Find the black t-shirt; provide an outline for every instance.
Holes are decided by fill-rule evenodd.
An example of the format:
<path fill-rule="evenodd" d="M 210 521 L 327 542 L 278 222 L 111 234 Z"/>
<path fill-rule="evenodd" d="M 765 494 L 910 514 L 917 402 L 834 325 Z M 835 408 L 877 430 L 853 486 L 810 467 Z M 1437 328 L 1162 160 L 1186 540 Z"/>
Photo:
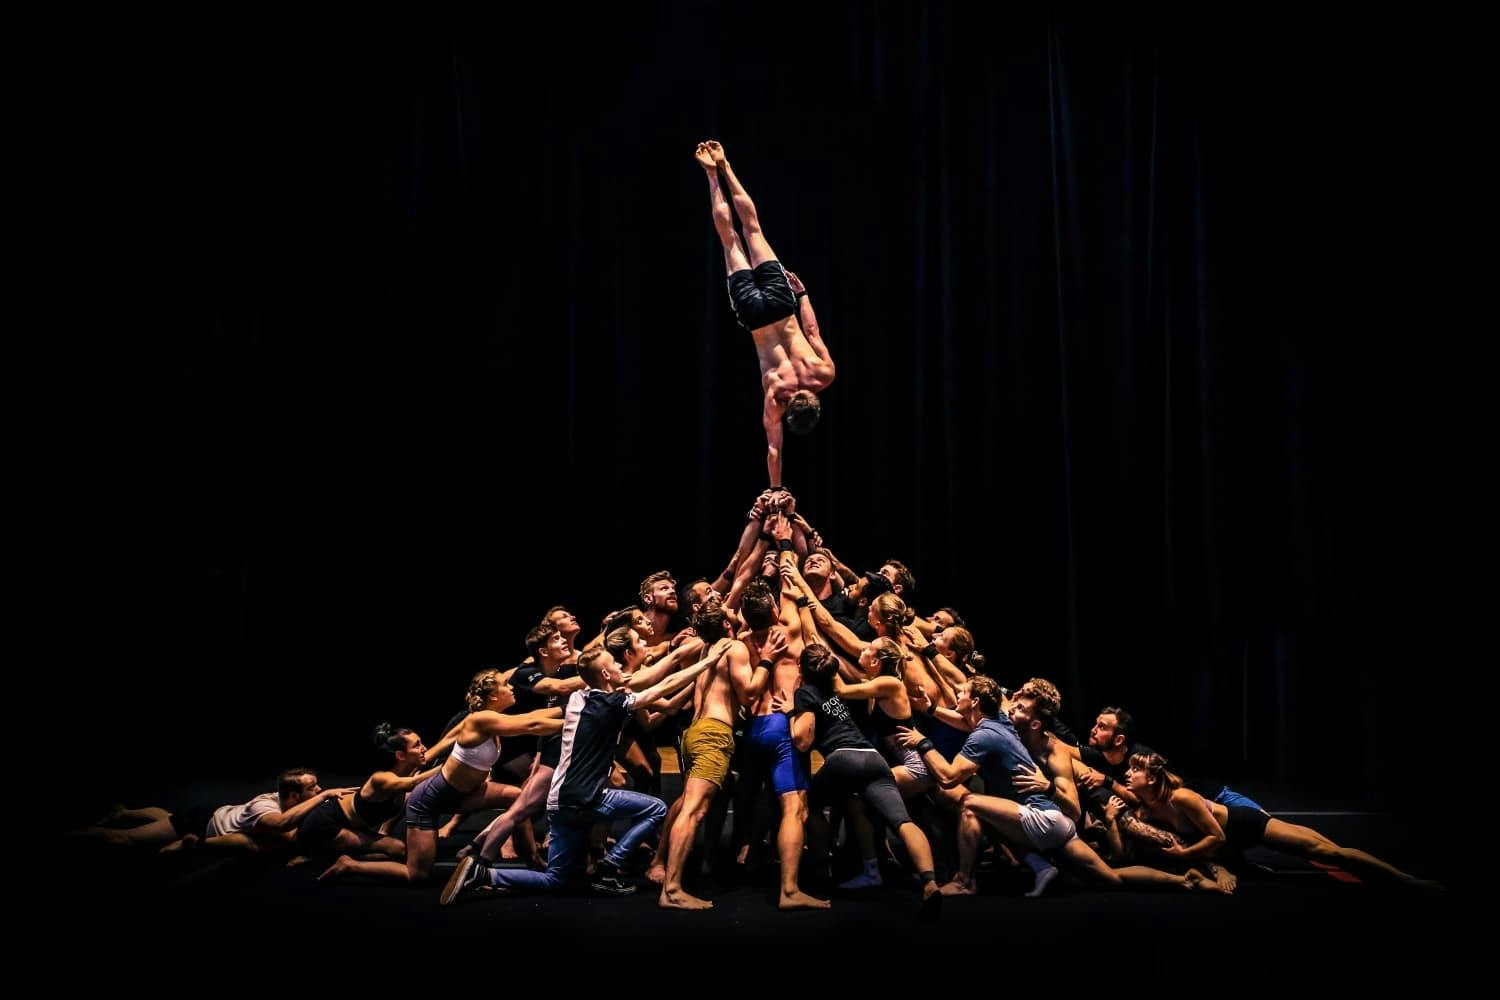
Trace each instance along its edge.
<path fill-rule="evenodd" d="M 533 690 L 535 684 L 547 676 L 540 666 L 535 663 L 526 663 L 517 668 L 512 675 L 510 682 L 515 694 L 516 702 L 505 714 L 523 714 L 545 707 L 546 698 Z M 538 738 L 534 736 L 520 736 L 504 739 L 502 746 L 502 756 L 508 760 L 525 753 L 529 755 L 536 751 Z"/>
<path fill-rule="evenodd" d="M 841 591 L 836 591 L 823 601 L 824 607 L 837 620 L 865 642 L 873 641 L 876 637 L 876 631 L 868 624 L 867 608 L 861 608 L 857 602 L 848 600 Z"/>
<path fill-rule="evenodd" d="M 1054 719 L 1049 731 L 1064 742 L 1075 747 L 1079 747 L 1081 742 L 1074 732 L 1064 723 L 1058 719 Z"/>
<path fill-rule="evenodd" d="M 804 683 L 795 693 L 793 717 L 806 712 L 813 712 L 815 719 L 814 747 L 826 757 L 836 750 L 852 748 L 872 749 L 871 745 L 862 735 L 852 719 L 847 704 L 835 694 L 825 694 Z"/>
<path fill-rule="evenodd" d="M 1152 749 L 1142 744 L 1135 743 L 1129 745 L 1119 764 L 1110 764 L 1102 752 L 1091 746 L 1084 746 L 1080 748 L 1081 759 L 1084 764 L 1107 775 L 1111 780 L 1123 786 L 1127 784 L 1126 778 L 1130 757 L 1136 753 L 1154 754 Z"/>
<path fill-rule="evenodd" d="M 541 765 L 556 767 L 560 756 L 563 736 L 561 732 L 550 736 L 537 737 L 537 750 L 541 755 Z M 541 699 L 540 708 L 550 708 L 562 706 L 566 703 L 567 695 L 555 694 Z M 572 663 L 562 665 L 554 679 L 563 680 L 577 676 L 577 665 Z M 541 697 L 533 693 L 533 697 Z M 532 680 L 533 685 L 537 682 Z"/>

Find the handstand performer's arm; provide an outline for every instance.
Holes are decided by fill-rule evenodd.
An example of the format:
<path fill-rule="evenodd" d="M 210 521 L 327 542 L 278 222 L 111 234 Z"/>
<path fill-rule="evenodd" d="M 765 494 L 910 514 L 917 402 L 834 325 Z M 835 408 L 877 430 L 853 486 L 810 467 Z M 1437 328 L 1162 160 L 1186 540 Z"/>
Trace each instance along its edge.
<path fill-rule="evenodd" d="M 767 467 L 770 484 L 773 488 L 781 486 L 782 474 L 782 462 L 781 455 L 784 431 L 782 421 L 785 410 L 784 405 L 776 399 L 776 387 L 768 387 L 764 398 L 763 413 L 763 421 L 767 442 Z"/>

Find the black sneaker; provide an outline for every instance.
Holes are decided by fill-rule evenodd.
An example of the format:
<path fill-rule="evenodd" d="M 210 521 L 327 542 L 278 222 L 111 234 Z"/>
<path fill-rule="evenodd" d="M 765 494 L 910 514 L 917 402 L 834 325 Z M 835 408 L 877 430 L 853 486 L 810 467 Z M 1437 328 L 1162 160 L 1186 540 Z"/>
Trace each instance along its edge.
<path fill-rule="evenodd" d="M 461 859 L 440 894 L 440 905 L 446 906 L 456 902 L 459 898 L 476 893 L 482 888 L 489 888 L 489 869 L 475 854 Z"/>
<path fill-rule="evenodd" d="M 618 895 L 626 895 L 633 894 L 637 891 L 637 887 L 634 883 L 625 881 L 618 870 L 613 865 L 606 863 L 600 863 L 590 881 L 590 889 L 595 892 Z"/>

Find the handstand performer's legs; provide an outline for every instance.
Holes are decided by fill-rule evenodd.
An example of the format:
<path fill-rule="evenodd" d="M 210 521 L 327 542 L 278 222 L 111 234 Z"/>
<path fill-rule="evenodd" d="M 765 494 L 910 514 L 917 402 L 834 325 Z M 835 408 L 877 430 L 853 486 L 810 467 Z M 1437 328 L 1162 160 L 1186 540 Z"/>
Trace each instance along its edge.
<path fill-rule="evenodd" d="M 721 186 L 718 169 L 708 148 L 708 144 L 699 144 L 694 158 L 704 167 L 708 179 L 712 219 L 723 249 L 727 274 L 750 269 L 751 265 L 734 227 L 732 211 Z"/>
<path fill-rule="evenodd" d="M 734 210 L 741 224 L 749 259 L 749 266 L 753 267 L 777 258 L 764 236 L 753 200 L 735 175 L 724 154 L 722 147 L 718 142 L 712 141 L 705 143 L 717 165 L 722 171 L 729 188 Z"/>

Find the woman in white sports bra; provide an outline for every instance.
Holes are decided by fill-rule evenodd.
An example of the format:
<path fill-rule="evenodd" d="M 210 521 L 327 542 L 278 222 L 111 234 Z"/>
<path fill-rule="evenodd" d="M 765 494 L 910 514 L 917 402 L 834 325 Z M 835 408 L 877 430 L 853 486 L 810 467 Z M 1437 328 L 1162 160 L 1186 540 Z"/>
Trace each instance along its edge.
<path fill-rule="evenodd" d="M 417 883 L 429 877 L 436 852 L 437 830 L 442 813 L 471 812 L 502 808 L 519 796 L 520 788 L 492 781 L 489 773 L 500 754 L 500 740 L 507 736 L 547 736 L 562 730 L 562 709 L 553 707 L 518 715 L 501 714 L 515 703 L 514 691 L 497 670 L 484 670 L 473 676 L 466 698 L 471 713 L 425 755 L 427 760 L 435 760 L 450 748 L 454 750 L 439 772 L 420 784 L 406 799 L 406 862 L 350 860 L 340 871 L 384 876 Z"/>

